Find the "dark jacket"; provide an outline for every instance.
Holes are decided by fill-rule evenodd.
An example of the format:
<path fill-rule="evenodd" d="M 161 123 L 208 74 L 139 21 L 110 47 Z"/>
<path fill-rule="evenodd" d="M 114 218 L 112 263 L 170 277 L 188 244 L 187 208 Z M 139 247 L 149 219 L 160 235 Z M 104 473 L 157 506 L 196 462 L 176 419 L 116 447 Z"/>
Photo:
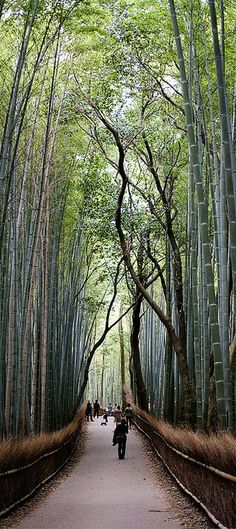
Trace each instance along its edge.
<path fill-rule="evenodd" d="M 85 411 L 85 415 L 87 416 L 91 415 L 92 411 L 92 405 L 91 403 L 87 403 L 86 409 Z"/>
<path fill-rule="evenodd" d="M 128 432 L 128 427 L 125 421 L 120 422 L 122 423 L 118 423 L 115 429 L 113 437 L 113 444 L 117 444 L 121 439 L 124 440 L 126 440 L 126 435 Z"/>

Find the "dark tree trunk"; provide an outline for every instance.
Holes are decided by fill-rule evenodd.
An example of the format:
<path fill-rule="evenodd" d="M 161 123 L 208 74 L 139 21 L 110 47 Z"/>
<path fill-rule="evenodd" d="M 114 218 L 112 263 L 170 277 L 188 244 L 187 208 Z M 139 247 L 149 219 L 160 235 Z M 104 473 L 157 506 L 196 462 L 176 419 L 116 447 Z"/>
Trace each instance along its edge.
<path fill-rule="evenodd" d="M 120 138 L 119 133 L 105 117 L 96 105 L 90 101 L 90 105 L 96 113 L 101 122 L 103 123 L 113 136 L 116 143 L 119 155 L 118 158 L 118 171 L 122 179 L 122 183 L 118 197 L 115 218 L 116 227 L 119 237 L 124 261 L 131 276 L 142 297 L 148 302 L 166 328 L 170 339 L 172 343 L 178 359 L 183 391 L 183 418 L 184 422 L 191 425 L 195 423 L 196 408 L 195 395 L 190 378 L 186 357 L 186 351 L 182 349 L 182 345 L 178 336 L 172 324 L 170 317 L 165 314 L 149 293 L 139 273 L 135 272 L 130 255 L 130 248 L 123 229 L 122 222 L 122 206 L 128 183 L 128 179 L 125 167 L 125 150 Z M 132 343 L 134 338 L 132 335 Z M 140 365 L 140 357 L 139 362 Z"/>
<path fill-rule="evenodd" d="M 129 363 L 129 367 L 130 381 L 130 385 L 133 396 L 135 395 L 134 386 L 134 381 L 133 368 L 133 364 L 132 357 L 130 354 Z"/>
<path fill-rule="evenodd" d="M 126 401 L 125 396 L 124 388 L 125 384 L 125 361 L 124 342 L 123 327 L 122 322 L 122 318 L 119 322 L 118 326 L 120 345 L 120 356 L 121 376 L 121 381 L 122 401 L 122 408 L 124 409 Z M 122 314 L 122 305 L 120 308 L 120 317 Z"/>
<path fill-rule="evenodd" d="M 132 314 L 132 326 L 130 342 L 131 344 L 131 354 L 133 362 L 133 366 L 134 378 L 136 388 L 138 403 L 139 407 L 144 410 L 148 411 L 148 404 L 146 388 L 144 382 L 141 367 L 140 354 L 139 343 L 140 321 L 140 312 L 142 301 L 142 295 L 141 297 L 139 291 L 136 287 L 136 299 Z"/>
<path fill-rule="evenodd" d="M 5 2 L 5 0 L 0 0 L 0 19 L 2 17 L 3 9 Z"/>

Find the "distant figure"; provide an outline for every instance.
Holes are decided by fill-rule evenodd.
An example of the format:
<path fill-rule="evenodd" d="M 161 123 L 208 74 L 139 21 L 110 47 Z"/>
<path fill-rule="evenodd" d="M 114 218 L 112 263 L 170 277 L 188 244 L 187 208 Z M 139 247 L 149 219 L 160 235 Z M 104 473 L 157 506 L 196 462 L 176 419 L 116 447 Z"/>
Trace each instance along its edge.
<path fill-rule="evenodd" d="M 115 410 L 114 413 L 114 421 L 116 424 L 121 422 L 122 414 L 122 412 L 119 405 L 118 405 Z"/>
<path fill-rule="evenodd" d="M 127 428 L 128 426 L 131 430 L 132 423 L 132 419 L 133 413 L 132 408 L 130 403 L 127 403 L 127 406 L 124 411 L 125 416 L 127 424 Z"/>
<path fill-rule="evenodd" d="M 108 416 L 106 412 L 105 412 L 102 417 L 101 425 L 106 425 L 108 421 Z"/>
<path fill-rule="evenodd" d="M 112 414 L 114 417 L 115 413 L 115 412 L 117 408 L 117 404 L 115 403 L 112 407 Z"/>
<path fill-rule="evenodd" d="M 94 403 L 94 418 L 97 417 L 98 419 L 99 415 L 100 405 L 97 398 L 96 401 Z"/>
<path fill-rule="evenodd" d="M 113 404 L 109 403 L 107 408 L 108 412 L 108 416 L 111 416 L 112 414 L 112 405 Z"/>
<path fill-rule="evenodd" d="M 92 414 L 92 405 L 90 401 L 91 400 L 88 400 L 85 412 L 85 415 L 87 419 L 88 422 L 89 420 L 89 416 L 90 418 L 90 420 L 93 421 Z"/>
<path fill-rule="evenodd" d="M 113 445 L 114 447 L 117 443 L 118 445 L 118 455 L 119 459 L 124 459 L 125 455 L 126 447 L 127 436 L 126 435 L 128 432 L 128 428 L 125 419 L 122 419 L 120 423 L 118 423 L 115 429 L 113 436 Z"/>

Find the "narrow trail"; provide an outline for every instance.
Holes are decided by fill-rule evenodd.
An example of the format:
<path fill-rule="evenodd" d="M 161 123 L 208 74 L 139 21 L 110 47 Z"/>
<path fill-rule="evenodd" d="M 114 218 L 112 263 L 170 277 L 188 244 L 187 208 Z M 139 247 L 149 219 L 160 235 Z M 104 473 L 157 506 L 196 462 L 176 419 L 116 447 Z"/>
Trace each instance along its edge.
<path fill-rule="evenodd" d="M 108 425 L 101 426 L 101 419 L 97 419 L 85 425 L 86 435 L 86 440 L 84 452 L 68 473 L 42 500 L 38 501 L 36 496 L 35 506 L 27 511 L 22 513 L 19 519 L 12 520 L 10 524 L 2 527 L 9 527 L 17 529 L 165 529 L 182 529 L 187 526 L 173 510 L 165 490 L 159 484 L 150 465 L 150 461 L 144 449 L 144 442 L 134 428 L 128 433 L 126 456 L 124 460 L 118 460 L 117 446 L 112 447 L 112 438 L 114 426 L 113 418 L 109 418 Z M 203 527 L 201 522 L 193 527 Z"/>

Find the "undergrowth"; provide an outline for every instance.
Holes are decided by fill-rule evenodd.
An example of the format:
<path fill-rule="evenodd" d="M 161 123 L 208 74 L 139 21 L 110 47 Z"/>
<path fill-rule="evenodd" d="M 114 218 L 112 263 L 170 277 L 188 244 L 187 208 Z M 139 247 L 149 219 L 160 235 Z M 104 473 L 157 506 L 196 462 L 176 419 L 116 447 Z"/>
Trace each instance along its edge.
<path fill-rule="evenodd" d="M 236 529 L 236 512 L 235 508 L 236 500 L 236 483 L 195 463 L 172 450 L 169 446 L 175 448 L 180 453 L 188 456 L 197 461 L 236 477 L 236 440 L 232 435 L 222 432 L 215 434 L 206 434 L 193 431 L 187 428 L 175 427 L 161 420 L 158 420 L 149 414 L 141 410 L 132 403 L 133 410 L 142 418 L 137 417 L 137 422 L 143 430 L 147 433 L 158 453 L 167 467 L 176 478 L 178 483 L 181 483 L 185 491 L 189 491 L 198 502 L 204 509 L 210 517 L 212 516 L 217 520 L 225 527 L 232 529 Z"/>
<path fill-rule="evenodd" d="M 20 440 L 10 439 L 4 440 L 0 442 L 0 473 L 23 466 L 37 459 L 41 456 L 55 450 L 66 442 L 77 430 L 84 416 L 84 406 L 73 420 L 73 421 L 63 428 L 57 431 L 50 433 L 45 433 L 37 435 L 33 437 L 26 437 Z"/>
<path fill-rule="evenodd" d="M 206 434 L 199 432 L 194 432 L 190 429 L 179 427 L 175 427 L 161 420 L 158 420 L 133 405 L 133 408 L 142 416 L 146 419 L 156 432 L 163 436 L 166 442 L 181 452 L 203 463 L 235 476 L 236 476 L 236 440 L 232 435 L 222 432 L 215 434 Z"/>

